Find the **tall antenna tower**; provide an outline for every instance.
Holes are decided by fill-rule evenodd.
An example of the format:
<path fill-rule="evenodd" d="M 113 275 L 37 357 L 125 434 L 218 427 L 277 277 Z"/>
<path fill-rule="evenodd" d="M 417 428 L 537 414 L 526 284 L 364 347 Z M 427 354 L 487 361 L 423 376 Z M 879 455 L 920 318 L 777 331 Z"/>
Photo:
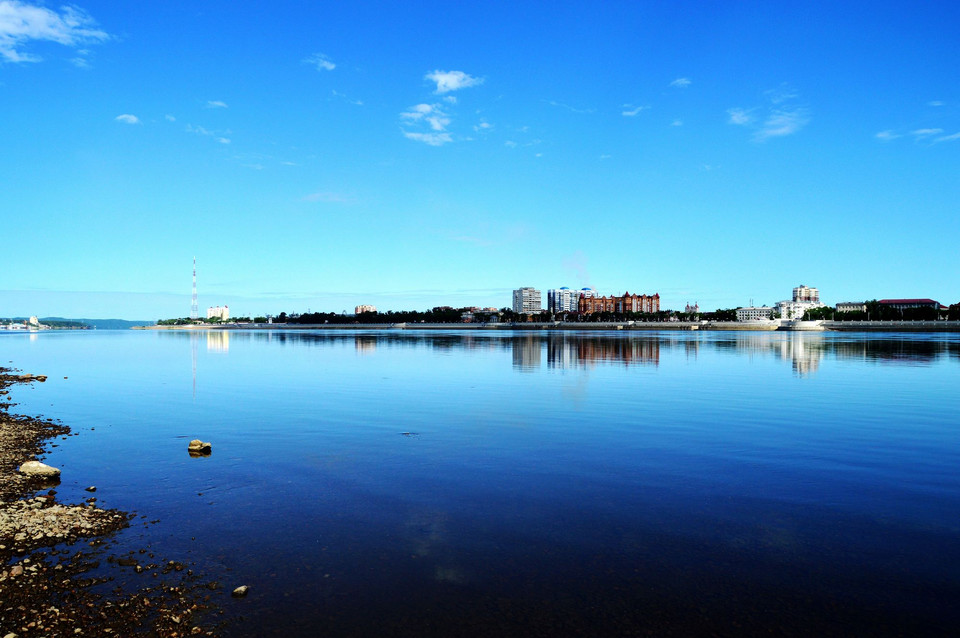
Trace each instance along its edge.
<path fill-rule="evenodd" d="M 193 270 L 192 293 L 191 311 L 190 318 L 196 321 L 199 317 L 197 290 L 196 260 L 194 256 L 193 263 Z"/>

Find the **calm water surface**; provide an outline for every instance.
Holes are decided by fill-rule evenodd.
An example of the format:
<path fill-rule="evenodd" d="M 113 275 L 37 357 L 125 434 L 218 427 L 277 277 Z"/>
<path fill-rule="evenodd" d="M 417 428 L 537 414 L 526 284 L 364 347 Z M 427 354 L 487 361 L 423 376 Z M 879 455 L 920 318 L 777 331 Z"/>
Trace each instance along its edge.
<path fill-rule="evenodd" d="M 83 434 L 60 442 L 46 460 L 63 468 L 62 501 L 82 501 L 85 485 L 96 484 L 101 503 L 160 520 L 153 526 L 136 525 L 118 535 L 119 548 L 149 546 L 167 557 L 185 559 L 227 587 L 250 584 L 252 594 L 239 602 L 219 593 L 233 636 L 413 636 L 954 635 L 960 618 L 960 335 L 750 333 L 330 332 L 115 332 L 0 335 L 0 363 L 50 377 L 46 383 L 13 390 L 21 412 L 56 417 Z M 211 458 L 189 458 L 185 443 L 194 437 L 213 442 Z"/>

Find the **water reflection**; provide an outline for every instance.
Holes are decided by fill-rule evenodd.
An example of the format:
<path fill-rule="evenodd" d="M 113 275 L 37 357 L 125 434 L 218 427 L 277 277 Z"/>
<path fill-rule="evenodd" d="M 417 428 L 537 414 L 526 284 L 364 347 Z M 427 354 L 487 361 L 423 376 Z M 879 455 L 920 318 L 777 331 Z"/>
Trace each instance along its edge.
<path fill-rule="evenodd" d="M 439 351 L 510 351 L 513 368 L 520 372 L 585 368 L 601 365 L 658 366 L 662 356 L 675 352 L 694 360 L 707 351 L 742 356 L 771 356 L 790 364 L 793 372 L 799 376 L 815 375 L 824 359 L 848 360 L 885 365 L 929 365 L 940 360 L 960 360 L 960 335 L 946 333 L 920 334 L 874 334 L 779 332 L 594 332 L 550 331 L 522 332 L 432 331 L 390 330 L 357 332 L 352 330 L 302 331 L 205 331 L 207 352 L 228 353 L 231 339 L 236 343 L 263 343 L 317 347 L 352 344 L 358 354 L 373 354 L 380 348 L 427 348 Z M 164 331 L 163 338 L 190 339 L 195 351 L 198 334 L 193 331 Z"/>

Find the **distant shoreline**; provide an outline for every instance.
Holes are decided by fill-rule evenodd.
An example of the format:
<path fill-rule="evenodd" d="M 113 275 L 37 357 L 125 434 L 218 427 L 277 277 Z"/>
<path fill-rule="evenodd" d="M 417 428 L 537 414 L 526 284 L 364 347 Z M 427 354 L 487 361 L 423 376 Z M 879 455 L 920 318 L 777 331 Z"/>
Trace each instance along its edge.
<path fill-rule="evenodd" d="M 455 323 L 445 324 L 427 323 L 325 324 L 241 324 L 161 326 L 141 326 L 130 328 L 134 330 L 221 330 L 244 331 L 293 330 L 454 330 L 568 331 L 573 330 L 692 331 L 816 331 L 841 332 L 960 332 L 960 321 L 877 321 L 839 322 L 835 321 L 803 322 L 803 326 L 781 326 L 775 322 L 765 324 L 734 322 L 623 322 L 498 323 Z"/>

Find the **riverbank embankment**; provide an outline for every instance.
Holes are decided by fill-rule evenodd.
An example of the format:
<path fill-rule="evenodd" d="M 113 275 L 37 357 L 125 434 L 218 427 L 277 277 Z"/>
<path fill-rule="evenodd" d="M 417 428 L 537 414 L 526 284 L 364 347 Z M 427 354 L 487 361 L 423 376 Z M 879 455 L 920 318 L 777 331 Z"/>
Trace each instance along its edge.
<path fill-rule="evenodd" d="M 645 331 L 758 331 L 791 330 L 791 326 L 774 321 L 764 322 L 625 322 L 563 322 L 541 323 L 530 322 L 508 323 L 389 323 L 363 324 L 359 323 L 341 324 L 242 324 L 159 326 L 137 326 L 134 330 L 236 330 L 241 331 L 286 330 L 483 330 L 506 331 L 574 331 L 609 330 Z M 815 330 L 847 332 L 960 332 L 960 321 L 820 321 L 802 323 L 817 324 Z M 814 329 L 806 326 L 805 330 Z"/>

